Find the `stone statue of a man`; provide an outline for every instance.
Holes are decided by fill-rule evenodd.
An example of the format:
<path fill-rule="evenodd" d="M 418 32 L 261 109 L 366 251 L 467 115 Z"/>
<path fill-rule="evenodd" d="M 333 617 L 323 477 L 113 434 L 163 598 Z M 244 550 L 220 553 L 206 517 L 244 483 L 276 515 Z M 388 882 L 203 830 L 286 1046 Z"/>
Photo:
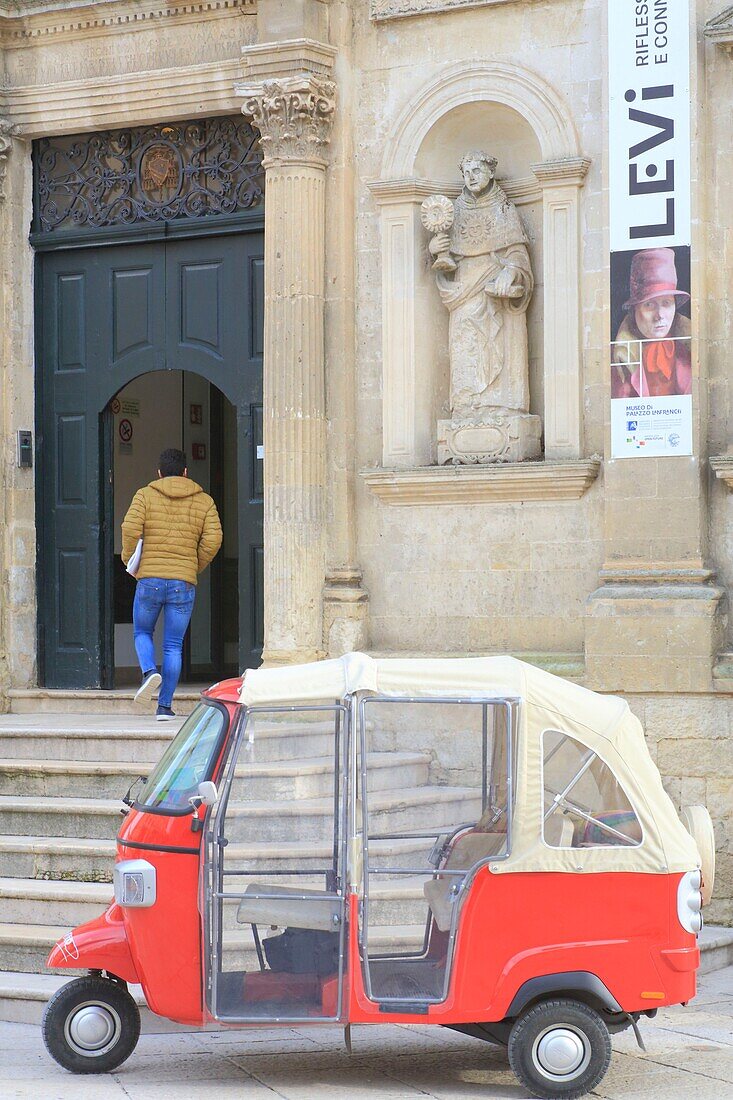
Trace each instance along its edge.
<path fill-rule="evenodd" d="M 441 422 L 439 429 L 471 427 L 470 437 L 463 433 L 464 447 L 453 431 L 457 447 L 439 454 L 439 461 L 469 462 L 518 460 L 539 456 L 541 426 L 538 417 L 529 416 L 528 355 L 526 315 L 534 284 L 526 238 L 517 210 L 495 179 L 497 160 L 481 150 L 465 153 L 459 165 L 465 186 L 450 210 L 450 201 L 441 196 L 425 201 L 422 218 L 427 228 L 440 230 L 429 242 L 440 296 L 450 313 L 449 332 L 451 422 Z M 476 433 L 477 426 L 487 430 L 483 437 Z"/>

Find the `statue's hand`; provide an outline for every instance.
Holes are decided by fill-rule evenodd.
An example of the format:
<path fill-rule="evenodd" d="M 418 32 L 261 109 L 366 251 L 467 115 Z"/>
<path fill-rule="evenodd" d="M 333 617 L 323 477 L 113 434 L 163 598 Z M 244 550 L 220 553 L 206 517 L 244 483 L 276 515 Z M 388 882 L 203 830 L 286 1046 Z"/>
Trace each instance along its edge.
<path fill-rule="evenodd" d="M 446 233 L 440 233 L 432 237 L 429 243 L 429 251 L 433 256 L 437 256 L 438 254 L 448 252 L 450 249 L 450 236 Z"/>
<path fill-rule="evenodd" d="M 504 267 L 495 278 L 491 292 L 495 297 L 514 297 L 513 293 L 516 289 L 514 285 L 514 271 L 510 268 Z"/>

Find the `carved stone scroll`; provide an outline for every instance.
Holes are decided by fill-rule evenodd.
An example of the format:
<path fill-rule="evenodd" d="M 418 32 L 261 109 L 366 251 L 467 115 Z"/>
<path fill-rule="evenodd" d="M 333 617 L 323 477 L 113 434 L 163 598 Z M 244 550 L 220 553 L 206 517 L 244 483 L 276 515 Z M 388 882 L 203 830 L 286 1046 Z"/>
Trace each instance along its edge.
<path fill-rule="evenodd" d="M 13 125 L 9 120 L 0 117 L 0 203 L 5 201 L 4 184 L 7 168 L 7 158 L 12 146 L 12 138 L 18 135 L 19 131 L 17 126 Z"/>
<path fill-rule="evenodd" d="M 335 106 L 335 85 L 332 81 L 308 74 L 267 81 L 255 88 L 240 87 L 239 92 L 244 95 L 243 113 L 251 115 L 261 134 L 261 145 L 267 161 L 293 160 L 325 164 L 325 152 L 330 140 Z"/>

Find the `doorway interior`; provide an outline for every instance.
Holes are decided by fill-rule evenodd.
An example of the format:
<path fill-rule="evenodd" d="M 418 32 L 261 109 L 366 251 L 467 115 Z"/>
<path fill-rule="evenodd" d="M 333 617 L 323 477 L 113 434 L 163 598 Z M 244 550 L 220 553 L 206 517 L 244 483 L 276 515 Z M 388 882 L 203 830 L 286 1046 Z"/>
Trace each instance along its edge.
<path fill-rule="evenodd" d="M 143 375 L 124 386 L 110 402 L 113 431 L 114 570 L 113 581 L 114 629 L 113 649 L 114 687 L 136 684 L 140 677 L 133 640 L 132 611 L 136 582 L 126 571 L 121 559 L 121 522 L 136 490 L 156 478 L 159 453 L 168 446 L 183 450 L 187 457 L 189 476 L 213 497 L 222 522 L 223 540 L 219 554 L 198 579 L 196 601 L 189 631 L 185 637 L 181 683 L 206 683 L 236 675 L 238 670 L 239 560 L 237 460 L 237 420 L 235 407 L 211 382 L 192 372 L 170 370 Z M 155 634 L 159 665 L 162 658 L 162 616 Z"/>

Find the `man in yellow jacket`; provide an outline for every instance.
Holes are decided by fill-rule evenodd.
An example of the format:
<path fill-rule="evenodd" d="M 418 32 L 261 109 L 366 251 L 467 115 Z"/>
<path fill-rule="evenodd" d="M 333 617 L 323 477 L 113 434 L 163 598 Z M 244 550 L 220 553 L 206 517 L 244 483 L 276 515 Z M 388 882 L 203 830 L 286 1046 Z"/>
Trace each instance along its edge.
<path fill-rule="evenodd" d="M 125 565 L 134 553 L 139 539 L 143 539 L 142 557 L 136 573 L 137 583 L 133 609 L 133 631 L 136 650 L 142 673 L 142 683 L 135 696 L 136 701 L 149 699 L 160 686 L 156 719 L 161 720 L 173 719 L 172 698 L 180 676 L 183 639 L 192 615 L 198 576 L 214 558 L 222 542 L 221 524 L 213 499 L 188 477 L 185 453 L 176 449 L 166 449 L 160 455 L 158 478 L 136 492 L 122 524 L 122 558 Z M 161 611 L 164 615 L 162 677 L 156 666 L 153 633 Z"/>

